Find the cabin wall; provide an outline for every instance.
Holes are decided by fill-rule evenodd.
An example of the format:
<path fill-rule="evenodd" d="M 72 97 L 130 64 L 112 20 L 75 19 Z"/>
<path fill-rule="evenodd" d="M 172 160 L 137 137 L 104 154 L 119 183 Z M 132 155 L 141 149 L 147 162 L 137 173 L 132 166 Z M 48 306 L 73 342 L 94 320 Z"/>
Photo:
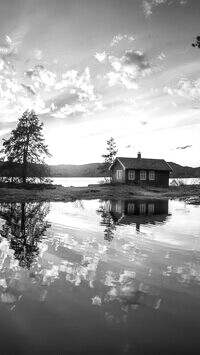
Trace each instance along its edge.
<path fill-rule="evenodd" d="M 156 174 L 156 185 L 154 186 L 168 187 L 169 185 L 169 172 L 167 171 L 157 171 Z"/>
<path fill-rule="evenodd" d="M 112 167 L 111 172 L 110 170 L 111 177 L 111 181 L 114 183 L 125 183 L 126 181 L 126 176 L 125 171 L 122 166 L 117 160 Z M 117 175 L 116 175 L 117 170 L 120 170 L 122 175 L 122 177 L 119 181 L 119 179 L 117 179 Z"/>
<path fill-rule="evenodd" d="M 167 171 L 155 171 L 155 180 L 149 180 L 149 172 L 150 171 L 146 170 L 147 174 L 147 179 L 145 180 L 140 180 L 140 170 L 135 170 L 135 180 L 128 180 L 128 173 L 129 169 L 127 169 L 126 171 L 125 178 L 125 183 L 132 185 L 133 185 L 137 184 L 146 186 L 147 185 L 159 187 L 168 187 L 169 185 L 169 172 Z M 130 170 L 134 170 L 132 169 L 130 169 Z M 141 169 L 144 170 L 146 169 Z"/>

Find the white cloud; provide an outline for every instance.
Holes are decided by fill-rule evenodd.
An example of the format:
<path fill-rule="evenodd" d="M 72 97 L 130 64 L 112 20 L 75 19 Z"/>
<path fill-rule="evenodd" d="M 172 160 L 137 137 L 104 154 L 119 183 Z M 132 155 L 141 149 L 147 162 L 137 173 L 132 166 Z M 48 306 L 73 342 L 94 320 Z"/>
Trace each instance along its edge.
<path fill-rule="evenodd" d="M 10 78 L 0 75 L 0 98 L 1 120 L 4 120 L 12 122 L 17 120 L 17 115 L 22 114 L 27 108 L 29 109 L 34 108 L 38 114 L 50 112 L 50 108 L 46 107 L 45 103 L 41 97 L 37 94 L 33 86 L 25 84 L 19 84 L 17 79 L 11 76 Z M 31 92 L 32 96 L 34 93 L 34 99 L 29 95 Z"/>
<path fill-rule="evenodd" d="M 56 74 L 48 70 L 41 65 L 36 65 L 33 69 L 29 69 L 29 70 L 25 72 L 25 75 L 30 78 L 33 82 L 34 87 L 38 89 L 43 88 L 48 91 L 52 86 L 53 88 L 56 82 Z"/>
<path fill-rule="evenodd" d="M 98 53 L 97 53 L 93 56 L 100 62 L 104 62 L 106 58 L 106 55 L 107 57 L 105 50 L 104 52 Z"/>
<path fill-rule="evenodd" d="M 101 306 L 102 305 L 102 301 L 100 297 L 98 295 L 92 298 L 92 304 L 94 305 Z"/>
<path fill-rule="evenodd" d="M 71 105 L 71 106 L 67 104 L 61 108 L 56 112 L 52 113 L 51 116 L 58 118 L 67 118 L 65 117 L 70 116 L 76 114 L 87 114 L 88 112 L 88 111 L 85 105 L 78 103 L 79 104 Z"/>
<path fill-rule="evenodd" d="M 2 71 L 4 69 L 5 63 L 0 57 L 0 71 Z"/>
<path fill-rule="evenodd" d="M 123 40 L 126 39 L 130 41 L 134 41 L 134 37 L 132 36 L 128 36 L 127 34 L 123 35 L 119 34 L 115 36 L 114 36 L 110 44 L 111 47 L 112 45 L 112 47 L 116 45 Z"/>
<path fill-rule="evenodd" d="M 176 95 L 189 99 L 193 101 L 197 101 L 200 102 L 200 78 L 199 78 L 196 80 L 191 81 L 191 80 L 183 78 L 178 82 L 175 89 L 173 89 L 169 87 L 164 87 L 163 91 L 171 96 Z"/>
<path fill-rule="evenodd" d="M 108 74 L 107 72 L 108 81 L 108 85 L 111 86 L 120 85 L 128 89 L 137 89 L 138 87 L 138 85 L 134 79 L 132 79 L 124 72 L 119 73 L 113 72 L 109 72 Z"/>
<path fill-rule="evenodd" d="M 104 111 L 105 109 L 105 108 L 102 102 L 100 101 L 96 101 L 95 104 L 95 106 L 93 110 L 95 112 Z"/>
<path fill-rule="evenodd" d="M 142 3 L 145 16 L 148 17 L 150 17 L 152 14 L 152 5 L 151 3 L 147 1 L 143 1 L 143 3 Z"/>
<path fill-rule="evenodd" d="M 153 8 L 157 7 L 158 5 L 165 4 L 165 3 L 169 5 L 170 5 L 176 2 L 177 3 L 181 5 L 185 5 L 187 4 L 187 0 L 170 0 L 172 1 L 166 0 L 143 0 L 142 4 L 144 13 L 146 17 L 150 17 L 151 16 L 153 12 Z"/>
<path fill-rule="evenodd" d="M 21 86 L 21 85 L 18 84 L 16 79 L 14 77 L 13 79 L 2 77 L 4 76 L 0 76 L 0 93 L 1 107 L 3 107 L 5 113 L 5 110 L 13 110 L 14 105 L 18 104 L 17 103 L 17 101 L 18 95 L 23 94 L 22 92 L 23 90 Z"/>
<path fill-rule="evenodd" d="M 17 105 L 18 111 L 23 112 L 28 108 L 30 111 L 30 109 L 34 109 L 38 115 L 39 114 L 49 113 L 52 110 L 48 107 L 46 107 L 45 103 L 39 95 L 36 96 L 38 97 L 34 97 L 34 100 L 28 97 L 26 97 L 20 96 L 17 101 L 18 107 Z"/>
<path fill-rule="evenodd" d="M 79 101 L 94 101 L 98 99 L 99 97 L 98 93 L 95 92 L 95 90 L 94 86 L 91 82 L 91 76 L 89 67 L 86 67 L 84 71 L 80 73 L 76 70 L 70 70 L 66 72 L 66 73 L 62 75 L 62 80 L 55 85 L 55 88 L 58 90 L 62 89 L 71 88 L 70 91 L 72 93 L 76 93 L 78 97 Z"/>
<path fill-rule="evenodd" d="M 18 44 L 17 42 L 13 42 L 9 36 L 6 36 L 5 41 L 5 43 L 0 45 L 0 55 L 3 56 L 9 56 L 13 54 L 16 54 L 17 52 L 17 44 Z"/>
<path fill-rule="evenodd" d="M 22 85 L 21 83 L 22 87 L 26 89 L 28 93 L 32 94 L 33 95 L 37 94 L 36 93 L 36 92 L 35 88 L 31 85 L 27 85 L 22 83 Z"/>
<path fill-rule="evenodd" d="M 166 56 L 162 51 L 158 56 L 158 59 L 162 61 L 163 60 L 167 57 Z"/>
<path fill-rule="evenodd" d="M 173 96 L 174 92 L 172 88 L 166 86 L 163 88 L 163 92 L 169 94 L 171 96 Z"/>
<path fill-rule="evenodd" d="M 135 50 L 129 50 L 120 58 L 118 58 L 113 56 L 109 56 L 109 61 L 111 65 L 115 71 L 107 73 L 107 78 L 109 79 L 108 84 L 109 86 L 113 86 L 117 84 L 121 84 L 124 87 L 128 89 L 137 89 L 138 85 L 136 81 L 140 76 L 144 76 L 149 75 L 152 71 L 151 66 L 146 56 L 143 52 Z"/>
<path fill-rule="evenodd" d="M 37 60 L 41 60 L 43 58 L 43 54 L 42 50 L 39 49 L 35 49 L 34 52 L 34 56 Z"/>

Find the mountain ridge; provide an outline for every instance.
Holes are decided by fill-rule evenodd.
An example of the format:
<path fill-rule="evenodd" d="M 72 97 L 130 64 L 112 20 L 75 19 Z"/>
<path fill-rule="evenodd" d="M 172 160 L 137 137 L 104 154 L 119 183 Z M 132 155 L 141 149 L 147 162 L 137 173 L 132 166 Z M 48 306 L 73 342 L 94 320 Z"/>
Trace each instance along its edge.
<path fill-rule="evenodd" d="M 51 177 L 104 177 L 109 175 L 108 170 L 107 172 L 103 171 L 102 166 L 103 168 L 103 163 L 90 163 L 86 164 L 77 165 L 71 164 L 47 165 L 48 176 Z M 182 166 L 176 163 L 172 162 L 167 162 L 171 167 L 173 171 L 170 175 L 171 178 L 200 178 L 200 167 L 195 167 L 195 168 L 187 166 Z M 15 164 L 12 169 L 12 174 L 15 170 L 14 176 L 19 176 L 21 169 L 20 165 Z M 0 160 L 0 176 L 5 176 L 5 170 L 3 167 L 4 163 Z M 42 174 L 42 176 L 47 176 L 47 172 L 46 175 Z M 31 174 L 28 176 L 32 176 Z"/>
<path fill-rule="evenodd" d="M 100 167 L 104 164 L 100 163 L 91 163 L 87 164 L 77 165 L 69 164 L 49 165 L 50 173 L 51 176 L 58 177 L 101 177 L 106 176 L 109 174 L 102 173 Z M 168 163 L 171 167 L 173 171 L 170 175 L 170 177 L 175 178 L 191 178 L 200 177 L 200 167 L 193 168 L 193 167 L 186 166 L 182 166 L 176 163 L 172 162 L 168 162 Z"/>

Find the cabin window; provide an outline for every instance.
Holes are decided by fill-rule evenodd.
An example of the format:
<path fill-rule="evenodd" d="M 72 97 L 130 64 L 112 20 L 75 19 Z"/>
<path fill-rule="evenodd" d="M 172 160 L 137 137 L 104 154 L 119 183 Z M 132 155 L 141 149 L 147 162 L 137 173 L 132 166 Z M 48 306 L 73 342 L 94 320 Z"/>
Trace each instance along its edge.
<path fill-rule="evenodd" d="M 121 202 L 119 201 L 117 201 L 115 208 L 116 213 L 121 213 L 122 211 L 122 207 L 121 209 L 122 205 L 121 207 Z"/>
<path fill-rule="evenodd" d="M 154 214 L 154 203 L 150 203 L 149 205 L 148 203 L 148 213 L 150 214 Z"/>
<path fill-rule="evenodd" d="M 149 180 L 155 180 L 155 171 L 149 171 Z"/>
<path fill-rule="evenodd" d="M 122 180 L 122 170 L 116 170 L 116 179 L 118 180 Z"/>
<path fill-rule="evenodd" d="M 135 170 L 129 170 L 128 173 L 128 180 L 135 180 Z"/>
<path fill-rule="evenodd" d="M 146 204 L 145 203 L 141 203 L 139 207 L 140 207 L 139 210 L 140 210 L 140 214 L 145 214 L 146 212 Z"/>
<path fill-rule="evenodd" d="M 133 215 L 135 208 L 134 203 L 128 203 L 127 210 L 128 213 L 132 213 Z"/>
<path fill-rule="evenodd" d="M 140 173 L 140 180 L 146 180 L 146 171 L 145 170 L 141 170 Z"/>

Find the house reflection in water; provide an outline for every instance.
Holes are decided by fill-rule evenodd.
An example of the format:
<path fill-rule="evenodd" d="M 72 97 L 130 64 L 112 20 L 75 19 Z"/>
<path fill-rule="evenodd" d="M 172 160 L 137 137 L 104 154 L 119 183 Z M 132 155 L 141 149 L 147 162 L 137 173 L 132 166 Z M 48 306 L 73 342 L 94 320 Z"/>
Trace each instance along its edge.
<path fill-rule="evenodd" d="M 132 200 L 116 200 L 104 201 L 100 206 L 97 212 L 101 215 L 100 225 L 105 226 L 104 235 L 105 240 L 111 241 L 113 240 L 117 225 L 126 225 L 135 224 L 138 232 L 140 231 L 140 225 L 163 223 L 167 221 L 167 217 L 171 214 L 168 213 L 168 200 L 155 200 L 150 199 L 146 200 L 142 199 Z"/>
<path fill-rule="evenodd" d="M 110 200 L 110 214 L 115 224 L 131 224 L 136 223 L 136 230 L 139 231 L 140 229 L 140 225 L 150 224 L 163 223 L 167 220 L 167 216 L 169 216 L 168 209 L 168 199 L 162 200 L 148 200 L 139 199 L 135 200 Z"/>

